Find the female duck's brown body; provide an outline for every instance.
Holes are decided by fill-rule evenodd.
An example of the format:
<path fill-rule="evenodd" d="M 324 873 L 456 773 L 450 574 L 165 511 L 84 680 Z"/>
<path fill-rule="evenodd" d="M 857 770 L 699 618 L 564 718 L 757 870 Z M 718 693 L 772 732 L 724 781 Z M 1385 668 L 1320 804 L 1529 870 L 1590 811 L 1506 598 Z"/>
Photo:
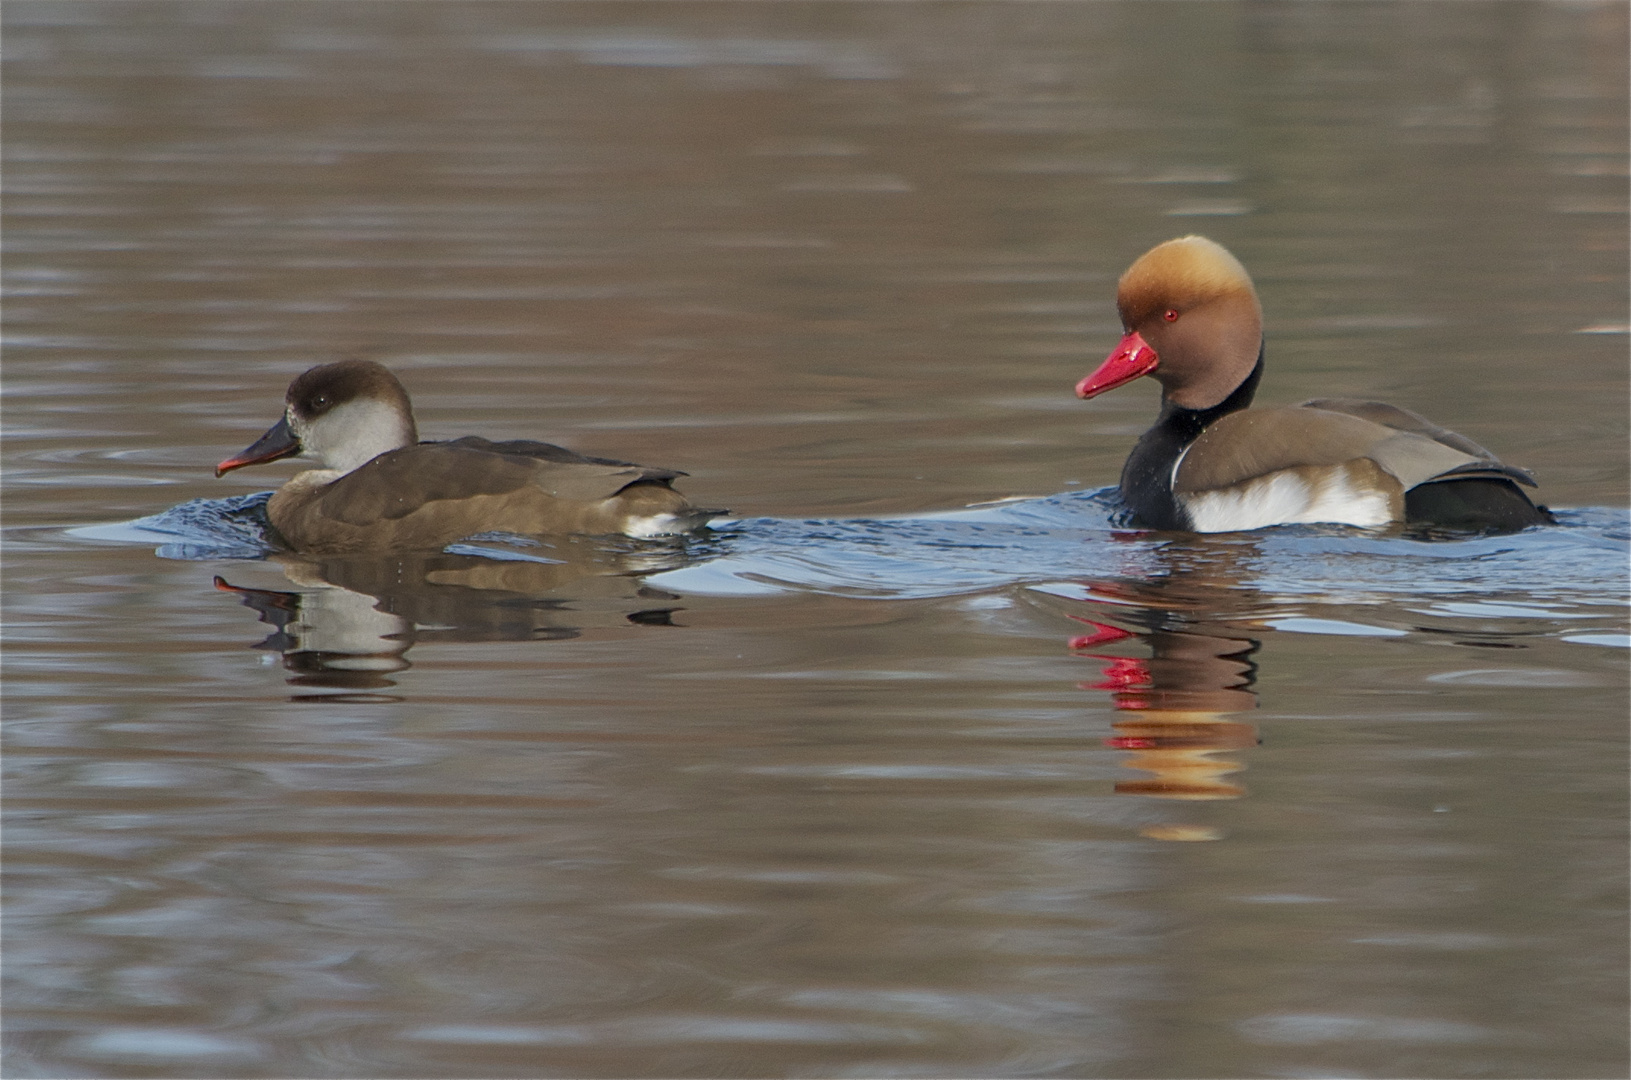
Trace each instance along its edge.
<path fill-rule="evenodd" d="M 526 441 L 493 442 L 474 436 L 447 442 L 418 442 L 409 398 L 399 382 L 381 365 L 367 361 L 348 361 L 311 368 L 288 387 L 284 417 L 250 448 L 218 464 L 216 473 L 299 454 L 316 459 L 320 467 L 297 474 L 271 497 L 267 515 L 282 541 L 293 550 L 316 553 L 437 550 L 459 539 L 486 531 L 527 535 L 573 533 L 654 536 L 690 531 L 725 511 L 696 508 L 670 485 L 684 473 L 584 455 L 550 444 Z"/>
<path fill-rule="evenodd" d="M 1547 510 L 1532 503 L 1516 485 L 1535 483 L 1525 471 L 1505 465 L 1477 444 L 1402 408 L 1371 401 L 1320 398 L 1294 407 L 1249 408 L 1263 371 L 1262 311 L 1247 271 L 1223 247 L 1202 237 L 1188 236 L 1159 245 L 1136 261 L 1120 280 L 1117 301 L 1126 336 L 1101 366 L 1078 385 L 1077 395 L 1088 399 L 1146 374 L 1163 384 L 1162 410 L 1156 424 L 1139 440 L 1124 466 L 1119 489 L 1136 525 L 1155 529 L 1206 532 L 1237 531 L 1290 523 L 1337 523 L 1371 526 L 1402 522 L 1484 531 L 1510 531 L 1553 520 Z"/>

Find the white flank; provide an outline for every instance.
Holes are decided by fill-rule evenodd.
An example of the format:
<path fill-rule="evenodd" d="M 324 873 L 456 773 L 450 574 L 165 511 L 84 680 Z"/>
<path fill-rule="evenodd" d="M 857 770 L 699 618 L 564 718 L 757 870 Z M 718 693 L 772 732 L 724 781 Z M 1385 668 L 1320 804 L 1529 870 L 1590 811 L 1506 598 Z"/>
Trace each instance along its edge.
<path fill-rule="evenodd" d="M 682 521 L 673 514 L 666 513 L 641 517 L 629 517 L 623 530 L 624 534 L 632 538 L 651 538 L 661 536 L 678 534 L 687 531 Z"/>
<path fill-rule="evenodd" d="M 1274 472 L 1228 489 L 1177 496 L 1198 533 L 1246 531 L 1280 524 L 1319 523 L 1379 526 L 1394 520 L 1388 493 L 1354 485 L 1345 466 L 1327 471 L 1313 485 L 1295 471 Z"/>

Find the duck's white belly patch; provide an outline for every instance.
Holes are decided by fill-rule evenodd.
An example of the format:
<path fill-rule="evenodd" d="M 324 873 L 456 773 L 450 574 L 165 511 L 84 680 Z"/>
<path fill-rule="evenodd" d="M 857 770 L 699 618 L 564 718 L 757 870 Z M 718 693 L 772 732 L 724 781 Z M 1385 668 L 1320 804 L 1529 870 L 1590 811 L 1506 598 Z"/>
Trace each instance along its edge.
<path fill-rule="evenodd" d="M 644 539 L 679 534 L 686 531 L 685 524 L 674 514 L 665 513 L 638 517 L 631 516 L 626 520 L 623 533 L 631 538 Z"/>
<path fill-rule="evenodd" d="M 1282 470 L 1221 490 L 1176 495 L 1189 516 L 1195 531 L 1204 533 L 1244 531 L 1282 524 L 1321 523 L 1378 526 L 1392 522 L 1397 515 L 1392 494 L 1375 486 L 1356 483 L 1350 465 L 1317 470 Z"/>

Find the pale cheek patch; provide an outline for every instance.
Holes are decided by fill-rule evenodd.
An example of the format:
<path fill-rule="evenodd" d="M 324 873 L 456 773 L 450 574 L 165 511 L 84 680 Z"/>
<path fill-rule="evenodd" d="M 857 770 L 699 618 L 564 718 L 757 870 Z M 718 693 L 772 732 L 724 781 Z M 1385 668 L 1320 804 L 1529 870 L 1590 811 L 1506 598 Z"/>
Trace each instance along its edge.
<path fill-rule="evenodd" d="M 338 406 L 314 423 L 297 428 L 307 455 L 343 475 L 357 468 L 381 454 L 410 444 L 413 438 L 402 416 L 385 402 L 358 400 Z"/>
<path fill-rule="evenodd" d="M 1391 492 L 1356 483 L 1349 464 L 1320 470 L 1310 477 L 1311 470 L 1281 470 L 1224 490 L 1177 495 L 1197 531 L 1205 533 L 1243 531 L 1282 524 L 1315 523 L 1345 524 L 1368 527 L 1388 524 L 1399 516 Z"/>

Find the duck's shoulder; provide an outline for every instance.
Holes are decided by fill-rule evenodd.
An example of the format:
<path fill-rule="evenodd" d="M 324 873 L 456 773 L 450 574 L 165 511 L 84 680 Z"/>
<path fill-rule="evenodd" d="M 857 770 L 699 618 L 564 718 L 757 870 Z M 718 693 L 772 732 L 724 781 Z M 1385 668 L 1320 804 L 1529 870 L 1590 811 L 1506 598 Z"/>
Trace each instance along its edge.
<path fill-rule="evenodd" d="M 490 496 L 528 499 L 540 494 L 559 500 L 590 502 L 612 497 L 629 485 L 642 482 L 666 483 L 682 473 L 585 455 L 551 444 L 518 440 L 498 443 L 473 436 L 447 442 L 422 442 L 382 454 L 330 484 L 321 492 L 319 513 L 333 520 L 358 525 L 408 517 L 431 504 Z"/>

